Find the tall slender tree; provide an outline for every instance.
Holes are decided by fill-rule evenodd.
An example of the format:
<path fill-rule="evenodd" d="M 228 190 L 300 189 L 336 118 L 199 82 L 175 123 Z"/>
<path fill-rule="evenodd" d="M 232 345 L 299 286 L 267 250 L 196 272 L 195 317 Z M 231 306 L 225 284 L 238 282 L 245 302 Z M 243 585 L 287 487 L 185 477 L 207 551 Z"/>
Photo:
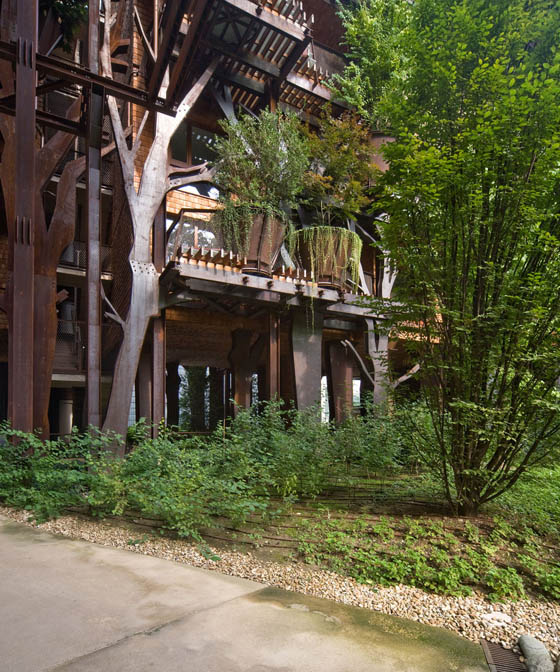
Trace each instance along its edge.
<path fill-rule="evenodd" d="M 546 0 L 364 0 L 355 10 L 343 11 L 352 64 L 340 81 L 341 89 L 358 105 L 374 126 L 387 129 L 396 140 L 383 148 L 391 168 L 378 180 L 378 207 L 390 215 L 379 227 L 383 246 L 400 275 L 402 291 L 387 305 L 400 332 L 409 331 L 409 346 L 421 366 L 422 392 L 432 421 L 427 437 L 419 431 L 414 438 L 443 480 L 449 501 L 461 513 L 471 513 L 512 486 L 528 468 L 548 458 L 560 444 L 560 397 L 557 385 L 560 368 L 560 54 L 556 47 L 560 26 L 560 5 Z"/>

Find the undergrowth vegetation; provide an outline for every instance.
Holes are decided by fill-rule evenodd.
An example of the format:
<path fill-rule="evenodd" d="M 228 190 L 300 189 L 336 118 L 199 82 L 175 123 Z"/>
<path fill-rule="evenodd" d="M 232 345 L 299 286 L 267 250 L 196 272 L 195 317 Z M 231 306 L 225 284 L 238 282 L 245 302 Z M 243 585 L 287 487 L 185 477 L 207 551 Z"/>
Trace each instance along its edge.
<path fill-rule="evenodd" d="M 0 503 L 30 511 L 39 522 L 75 510 L 97 516 L 132 514 L 156 520 L 160 528 L 199 542 L 218 524 L 244 530 L 250 539 L 259 539 L 259 529 L 279 529 L 301 560 L 345 574 L 370 585 L 408 584 L 439 593 L 461 596 L 481 589 L 493 600 L 522 598 L 528 594 L 539 594 L 549 599 L 560 599 L 560 469 L 551 467 L 533 471 L 477 519 L 445 517 L 445 499 L 436 476 L 418 468 L 414 442 L 408 438 L 407 419 L 395 413 L 390 417 L 373 407 L 337 427 L 318 422 L 316 411 L 283 410 L 278 403 L 267 403 L 259 409 L 241 410 L 228 427 L 208 436 L 185 436 L 163 428 L 158 439 L 149 439 L 143 422 L 131 429 L 128 439 L 134 444 L 124 460 L 114 458 L 110 449 L 116 438 L 96 432 L 76 433 L 57 441 L 44 442 L 33 435 L 18 432 L 5 425 L 0 425 Z"/>

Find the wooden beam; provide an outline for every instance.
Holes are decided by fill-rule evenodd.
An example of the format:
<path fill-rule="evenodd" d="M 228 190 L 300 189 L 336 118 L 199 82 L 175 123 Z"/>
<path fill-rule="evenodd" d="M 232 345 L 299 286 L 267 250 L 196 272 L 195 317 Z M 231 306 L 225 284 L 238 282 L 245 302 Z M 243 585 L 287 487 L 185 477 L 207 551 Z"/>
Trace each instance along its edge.
<path fill-rule="evenodd" d="M 223 4 L 242 12 L 245 14 L 254 18 L 262 25 L 266 26 L 296 41 L 303 41 L 306 35 L 304 29 L 286 18 L 272 13 L 259 4 L 254 3 L 249 0 L 221 0 Z"/>

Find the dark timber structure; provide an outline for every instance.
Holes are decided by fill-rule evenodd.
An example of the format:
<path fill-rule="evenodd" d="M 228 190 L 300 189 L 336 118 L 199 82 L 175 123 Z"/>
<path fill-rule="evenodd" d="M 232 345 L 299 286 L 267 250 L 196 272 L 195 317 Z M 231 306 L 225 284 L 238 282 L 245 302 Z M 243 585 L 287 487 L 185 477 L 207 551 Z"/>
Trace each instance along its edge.
<path fill-rule="evenodd" d="M 319 402 L 322 376 L 327 375 L 331 415 L 341 421 L 352 409 L 353 380 L 357 378 L 382 401 L 387 385 L 388 338 L 379 331 L 379 320 L 354 304 L 355 293 L 389 296 L 395 279 L 371 246 L 376 234 L 367 222 L 347 222 L 364 240 L 359 286 L 318 287 L 307 270 L 292 263 L 284 248 L 267 278 L 244 272 L 244 260 L 222 248 L 208 221 L 217 206 L 207 179 L 206 155 L 220 118 L 233 118 L 241 111 L 258 114 L 263 108 L 293 110 L 312 125 L 327 103 L 336 115 L 345 108 L 327 85 L 328 78 L 345 65 L 340 49 L 341 29 L 333 5 L 325 0 L 127 0 L 89 4 L 89 16 L 68 53 L 60 48 L 61 28 L 52 10 L 38 13 L 38 0 L 2 0 L 0 27 L 0 105 L 2 217 L 0 223 L 0 417 L 8 417 L 16 429 L 61 435 L 88 424 L 124 432 L 129 419 L 134 381 L 136 415 L 156 424 L 166 416 L 169 424 L 179 421 L 179 364 L 192 373 L 197 367 L 204 372 L 203 403 L 195 410 L 193 375 L 189 375 L 193 424 L 207 426 L 235 411 L 229 400 L 246 407 L 257 393 L 259 399 L 281 398 L 303 408 Z"/>

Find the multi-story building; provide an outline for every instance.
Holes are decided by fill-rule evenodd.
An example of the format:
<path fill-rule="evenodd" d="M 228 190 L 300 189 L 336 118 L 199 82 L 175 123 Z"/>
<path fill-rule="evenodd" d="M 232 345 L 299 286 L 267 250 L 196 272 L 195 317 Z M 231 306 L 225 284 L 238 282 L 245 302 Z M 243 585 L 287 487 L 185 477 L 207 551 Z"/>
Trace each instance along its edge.
<path fill-rule="evenodd" d="M 302 408 L 318 402 L 326 375 L 331 413 L 338 420 L 352 410 L 354 381 L 382 395 L 387 338 L 376 331 L 378 318 L 354 303 L 355 294 L 386 295 L 393 281 L 374 250 L 375 230 L 369 219 L 348 223 L 364 240 L 358 286 L 339 280 L 321 286 L 281 248 L 267 273 L 251 273 L 243 259 L 223 248 L 210 223 L 218 192 L 209 181 L 169 190 L 149 228 L 149 260 L 134 240 L 138 233 L 129 205 L 118 144 L 108 114 L 108 97 L 116 99 L 128 149 L 137 144 L 133 168 L 134 191 L 139 189 L 155 135 L 154 118 L 173 118 L 183 97 L 212 66 L 205 86 L 171 139 L 170 175 L 188 175 L 191 167 L 212 159 L 212 140 L 220 132 L 219 120 L 244 112 L 257 114 L 264 108 L 292 110 L 312 126 L 326 104 L 337 115 L 345 109 L 328 84 L 330 76 L 344 67 L 341 26 L 334 5 L 326 0 L 125 0 L 111 3 L 111 37 L 102 47 L 107 15 L 90 6 L 89 20 L 70 41 L 52 8 L 39 14 L 37 0 L 3 0 L 0 36 L 2 99 L 0 103 L 2 218 L 0 222 L 0 290 L 3 294 L 0 317 L 0 417 L 8 417 L 17 428 L 61 434 L 91 424 L 122 431 L 132 416 L 178 423 L 181 365 L 191 376 L 191 412 L 194 428 L 205 428 L 234 411 L 230 401 L 247 406 L 254 399 L 282 398 Z M 147 328 L 129 326 L 133 286 L 142 272 L 156 276 L 159 295 Z M 119 389 L 116 377 L 135 378 L 134 397 L 125 383 Z M 373 154 L 383 138 L 371 138 Z M 204 383 L 195 388 L 198 370 Z M 109 61 L 98 58 L 105 47 Z"/>

